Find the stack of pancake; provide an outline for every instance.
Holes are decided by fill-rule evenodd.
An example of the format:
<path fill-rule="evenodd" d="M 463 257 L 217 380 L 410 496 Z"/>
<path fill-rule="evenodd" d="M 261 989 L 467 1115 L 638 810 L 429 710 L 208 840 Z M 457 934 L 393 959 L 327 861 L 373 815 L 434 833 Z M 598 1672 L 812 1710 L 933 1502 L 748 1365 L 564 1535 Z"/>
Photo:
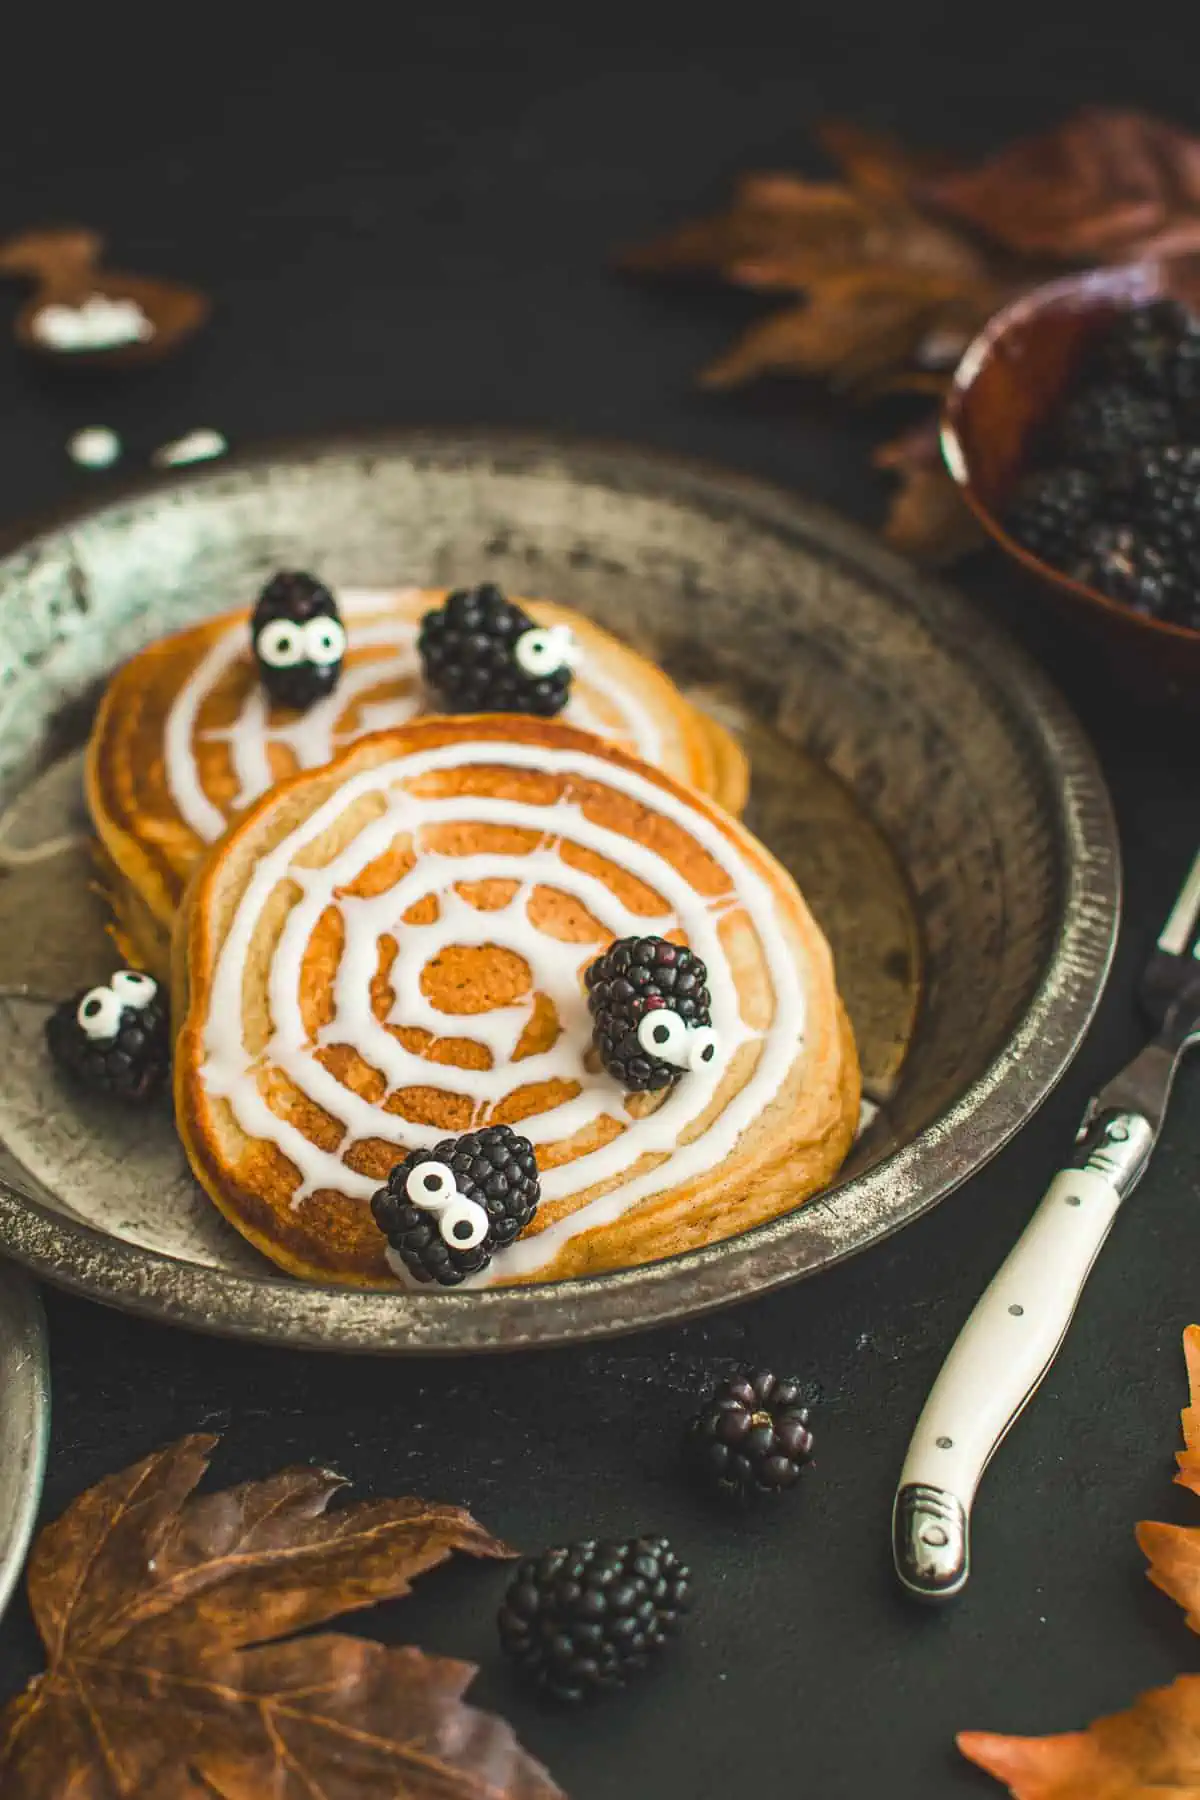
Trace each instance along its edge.
<path fill-rule="evenodd" d="M 122 944 L 135 963 L 172 979 L 177 1124 L 196 1175 L 224 1215 L 280 1266 L 308 1278 L 372 1286 L 393 1282 L 369 1199 L 405 1152 L 487 1124 L 511 1124 L 535 1143 L 543 1198 L 533 1225 L 477 1279 L 502 1283 L 562 1279 L 661 1258 L 735 1234 L 792 1208 L 833 1179 L 852 1138 L 859 1106 L 859 1069 L 827 946 L 792 879 L 736 818 L 746 795 L 746 763 L 732 737 L 684 698 L 660 670 L 590 622 L 550 604 L 521 602 L 540 625 L 570 624 L 578 647 L 569 705 L 556 721 L 515 713 L 440 717 L 424 688 L 416 642 L 421 616 L 445 598 L 439 591 L 341 594 L 348 645 L 336 690 L 301 713 L 274 707 L 260 685 L 245 612 L 221 616 L 149 647 L 116 674 L 101 705 L 89 749 L 86 786 Z M 583 973 L 615 938 L 654 933 L 689 945 L 705 961 L 720 1056 L 659 1094 L 624 1094 L 594 1056 Z"/>

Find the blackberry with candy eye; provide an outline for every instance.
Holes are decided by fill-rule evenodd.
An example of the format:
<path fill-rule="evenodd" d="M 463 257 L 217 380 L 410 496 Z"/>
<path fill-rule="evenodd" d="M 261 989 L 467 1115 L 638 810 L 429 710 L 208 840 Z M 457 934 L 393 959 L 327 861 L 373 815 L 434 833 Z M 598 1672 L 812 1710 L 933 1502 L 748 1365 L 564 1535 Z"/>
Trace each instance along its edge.
<path fill-rule="evenodd" d="M 81 991 L 58 1007 L 46 1022 L 47 1045 L 55 1061 L 75 1080 L 94 1091 L 134 1102 L 144 1101 L 160 1088 L 169 1070 L 170 1050 L 167 1004 L 158 983 L 146 973 L 123 968 L 115 973 L 108 984 Z"/>
<path fill-rule="evenodd" d="M 333 594 L 311 575 L 299 572 L 282 572 L 273 577 L 260 594 L 251 619 L 251 636 L 260 679 L 270 699 L 279 705 L 304 710 L 335 689 L 343 667 L 347 638 Z"/>
<path fill-rule="evenodd" d="M 388 1261 L 395 1271 L 423 1283 L 454 1286 L 486 1267 L 495 1253 L 509 1246 L 534 1218 L 541 1195 L 533 1144 L 504 1124 L 440 1141 L 432 1150 L 414 1150 L 393 1167 L 386 1186 L 377 1191 L 371 1202 L 374 1219 L 388 1241 Z"/>
<path fill-rule="evenodd" d="M 628 1091 L 659 1091 L 673 1084 L 687 1071 L 704 1071 L 715 1066 L 719 1045 L 712 1027 L 706 965 L 693 951 L 655 935 L 619 939 L 587 968 L 585 979 L 593 1022 L 593 1042 L 604 1068 Z"/>
<path fill-rule="evenodd" d="M 443 606 L 424 615 L 417 643 L 426 679 L 444 709 L 451 712 L 521 712 L 550 718 L 562 710 L 569 696 L 572 673 L 573 642 L 568 626 L 539 627 L 525 610 L 506 598 L 496 586 L 487 584 L 451 592 Z"/>

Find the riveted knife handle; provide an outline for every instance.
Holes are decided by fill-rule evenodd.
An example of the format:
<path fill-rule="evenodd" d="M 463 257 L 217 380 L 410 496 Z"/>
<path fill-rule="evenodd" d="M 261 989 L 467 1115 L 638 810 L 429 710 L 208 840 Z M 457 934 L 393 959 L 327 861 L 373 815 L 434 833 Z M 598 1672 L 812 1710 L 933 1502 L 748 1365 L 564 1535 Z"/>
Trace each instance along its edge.
<path fill-rule="evenodd" d="M 1081 1137 L 1077 1164 L 1056 1174 L 1026 1229 L 977 1304 L 945 1362 L 918 1421 L 901 1474 L 893 1516 L 893 1557 L 900 1582 L 913 1596 L 934 1602 L 951 1598 L 965 1587 L 970 1571 L 970 1518 L 977 1487 L 990 1459 L 1044 1377 L 1061 1344 L 1089 1274 L 1124 1197 L 1136 1185 L 1154 1141 L 1154 1126 L 1138 1115 L 1106 1111 L 1089 1121 Z"/>

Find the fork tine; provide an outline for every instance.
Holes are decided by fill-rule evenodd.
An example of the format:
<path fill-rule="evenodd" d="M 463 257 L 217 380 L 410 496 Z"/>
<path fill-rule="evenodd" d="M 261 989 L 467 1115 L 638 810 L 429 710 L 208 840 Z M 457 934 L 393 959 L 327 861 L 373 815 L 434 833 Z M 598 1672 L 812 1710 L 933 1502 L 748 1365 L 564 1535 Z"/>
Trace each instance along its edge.
<path fill-rule="evenodd" d="M 1158 949 L 1173 955 L 1183 955 L 1188 947 L 1200 908 L 1200 852 L 1198 852 L 1158 940 Z"/>

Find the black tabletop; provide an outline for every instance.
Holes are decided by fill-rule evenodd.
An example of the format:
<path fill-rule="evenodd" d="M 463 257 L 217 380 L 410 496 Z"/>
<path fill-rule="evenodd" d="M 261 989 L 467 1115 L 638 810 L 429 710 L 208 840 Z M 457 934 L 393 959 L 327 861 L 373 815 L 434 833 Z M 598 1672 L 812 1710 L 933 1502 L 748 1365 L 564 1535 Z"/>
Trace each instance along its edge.
<path fill-rule="evenodd" d="M 185 1430 L 220 1430 L 219 1475 L 237 1480 L 298 1459 L 335 1463 L 366 1493 L 418 1492 L 463 1503 L 523 1547 L 597 1533 L 667 1532 L 695 1566 L 699 1608 L 677 1651 L 643 1686 L 580 1717 L 544 1714 L 515 1691 L 496 1655 L 492 1619 L 504 1573 L 464 1567 L 431 1577 L 417 1596 L 365 1620 L 362 1629 L 479 1661 L 476 1697 L 508 1715 L 576 1800 L 659 1794 L 795 1796 L 945 1800 L 991 1790 L 952 1749 L 964 1726 L 1028 1732 L 1070 1728 L 1195 1664 L 1195 1638 L 1144 1581 L 1133 1522 L 1196 1511 L 1169 1483 L 1183 1386 L 1180 1333 L 1200 1312 L 1200 1072 L 1185 1076 L 1160 1154 L 1099 1263 L 1061 1358 L 985 1482 L 969 1593 L 937 1615 L 914 1608 L 895 1589 L 887 1546 L 891 1496 L 909 1433 L 943 1354 L 1064 1153 L 1087 1093 L 1137 1041 L 1132 992 L 1138 964 L 1195 846 L 1200 750 L 1129 710 L 1085 669 L 1015 576 L 983 557 L 961 570 L 962 586 L 1046 659 L 1094 735 L 1118 808 L 1127 866 L 1127 920 L 1116 971 L 1095 1030 L 1062 1087 L 991 1168 L 901 1237 L 802 1287 L 693 1325 L 595 1348 L 489 1361 L 380 1363 L 244 1348 L 154 1327 L 49 1293 L 55 1416 L 44 1511 L 53 1517 L 79 1489 Z M 1131 101 L 1200 125 L 1193 81 L 1200 25 L 1091 11 L 1084 35 L 1047 7 L 1006 9 L 1002 41 L 980 46 L 978 9 L 935 3 L 744 11 L 717 33 L 700 16 L 567 6 L 527 24 L 501 6 L 470 11 L 416 0 L 377 42 L 365 18 L 330 14 L 320 45 L 268 40 L 199 12 L 147 14 L 141 55 L 125 13 L 46 18 L 39 55 L 20 44 L 0 105 L 0 230 L 71 219 L 107 229 L 116 262 L 209 287 L 219 308 L 202 342 L 161 370 L 83 386 L 48 381 L 0 345 L 0 510 L 5 521 L 99 489 L 66 459 L 65 438 L 85 423 L 114 426 L 136 475 L 154 446 L 195 426 L 216 426 L 234 443 L 358 424 L 483 422 L 562 428 L 701 455 L 796 487 L 870 523 L 882 494 L 865 461 L 873 427 L 808 387 L 704 397 L 689 378 L 753 309 L 737 300 L 642 291 L 611 276 L 606 253 L 715 199 L 739 166 L 818 166 L 805 128 L 830 111 L 974 151 L 1090 100 Z M 796 1371 L 819 1397 L 817 1461 L 801 1492 L 777 1508 L 735 1519 L 700 1502 L 677 1475 L 676 1432 L 707 1376 L 747 1360 Z M 0 1695 L 12 1691 L 39 1663 L 21 1602 L 0 1626 Z"/>

